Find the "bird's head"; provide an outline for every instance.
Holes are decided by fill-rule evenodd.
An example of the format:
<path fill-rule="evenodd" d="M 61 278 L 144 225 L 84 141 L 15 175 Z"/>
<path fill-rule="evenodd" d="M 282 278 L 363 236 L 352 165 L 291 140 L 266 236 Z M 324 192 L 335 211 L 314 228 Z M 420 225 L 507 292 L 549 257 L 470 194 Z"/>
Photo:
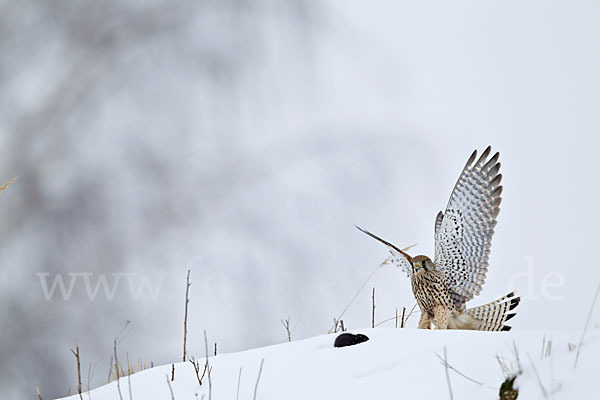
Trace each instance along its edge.
<path fill-rule="evenodd" d="M 412 259 L 413 274 L 414 273 L 416 274 L 421 272 L 422 273 L 430 271 L 434 269 L 434 265 L 430 258 L 424 255 L 418 255 Z"/>

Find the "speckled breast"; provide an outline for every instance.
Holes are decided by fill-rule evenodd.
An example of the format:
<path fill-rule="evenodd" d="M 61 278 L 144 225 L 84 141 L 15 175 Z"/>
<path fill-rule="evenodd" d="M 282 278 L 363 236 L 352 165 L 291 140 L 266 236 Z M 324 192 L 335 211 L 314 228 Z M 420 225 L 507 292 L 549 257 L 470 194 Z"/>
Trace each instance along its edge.
<path fill-rule="evenodd" d="M 426 312 L 433 314 L 436 305 L 442 305 L 450 309 L 454 308 L 449 296 L 448 290 L 441 274 L 434 272 L 426 272 L 418 275 L 413 275 L 411 279 L 413 293 L 422 312 Z"/>

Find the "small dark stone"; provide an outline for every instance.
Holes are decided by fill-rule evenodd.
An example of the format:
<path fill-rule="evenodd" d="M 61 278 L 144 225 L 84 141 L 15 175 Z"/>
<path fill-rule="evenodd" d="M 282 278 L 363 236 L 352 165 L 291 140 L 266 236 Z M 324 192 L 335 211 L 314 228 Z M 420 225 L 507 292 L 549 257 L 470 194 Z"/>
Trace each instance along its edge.
<path fill-rule="evenodd" d="M 361 334 L 341 333 L 335 340 L 334 347 L 343 347 L 350 346 L 365 342 L 370 339 L 365 335 Z"/>

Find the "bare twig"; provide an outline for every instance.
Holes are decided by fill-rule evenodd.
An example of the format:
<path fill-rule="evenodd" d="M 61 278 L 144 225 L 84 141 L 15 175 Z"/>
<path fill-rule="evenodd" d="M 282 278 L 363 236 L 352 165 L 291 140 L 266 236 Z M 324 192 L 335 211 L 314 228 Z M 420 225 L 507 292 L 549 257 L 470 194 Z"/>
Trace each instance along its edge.
<path fill-rule="evenodd" d="M 542 345 L 542 349 L 541 353 L 540 360 L 543 359 L 544 355 L 545 345 L 546 341 L 546 337 L 544 334 Z"/>
<path fill-rule="evenodd" d="M 574 370 L 577 366 L 578 360 L 580 354 L 580 350 L 583 343 L 584 337 L 588 327 L 592 314 L 596 301 L 600 292 L 600 284 L 599 284 L 592 302 L 590 309 L 582 335 L 579 343 L 575 361 L 574 366 Z"/>
<path fill-rule="evenodd" d="M 209 360 L 208 351 L 208 343 L 206 330 L 203 331 L 204 335 L 205 349 L 206 362 L 208 365 L 208 358 Z"/>
<path fill-rule="evenodd" d="M 208 343 L 206 330 L 204 330 L 205 351 L 206 359 L 206 367 L 208 370 L 209 391 L 209 400 L 211 400 L 212 394 L 212 386 L 211 373 L 212 367 L 210 367 L 209 362 Z"/>
<path fill-rule="evenodd" d="M 120 386 L 120 371 L 118 359 L 117 354 L 117 339 L 115 339 L 114 342 L 114 355 L 115 365 L 116 377 L 117 387 L 119 395 L 120 400 L 124 400 L 123 399 Z"/>
<path fill-rule="evenodd" d="M 513 341 L 513 352 L 515 357 L 517 369 L 517 373 L 520 374 L 523 372 L 520 360 L 519 351 L 516 341 Z"/>
<path fill-rule="evenodd" d="M 264 358 L 262 358 L 260 366 L 259 371 L 255 385 L 254 394 L 253 400 L 256 400 L 257 396 L 257 392 L 260 379 L 262 372 L 264 362 Z"/>
<path fill-rule="evenodd" d="M 75 357 L 76 359 L 77 366 L 78 384 L 77 389 L 78 387 L 78 393 L 81 400 L 83 400 L 82 393 L 81 371 L 80 363 L 80 359 L 79 348 L 77 344 L 76 349 L 76 351 L 75 351 L 71 349 L 71 351 Z"/>
<path fill-rule="evenodd" d="M 207 370 L 208 366 L 208 359 L 205 363 L 203 372 L 201 377 L 199 371 L 199 363 L 196 359 L 192 358 L 192 359 L 188 361 L 194 366 L 194 368 L 197 378 L 198 382 L 201 387 L 202 383 L 202 382 Z"/>
<path fill-rule="evenodd" d="M 415 309 L 417 305 L 417 303 L 415 303 L 411 309 L 411 310 L 404 320 L 404 323 L 405 325 L 408 320 L 412 315 L 415 310 Z"/>
<path fill-rule="evenodd" d="M 209 400 L 211 400 L 212 396 L 212 378 L 211 380 L 212 367 L 209 367 L 208 370 L 208 374 L 209 392 Z"/>
<path fill-rule="evenodd" d="M 132 372 L 128 373 L 127 378 L 128 382 L 128 386 L 129 400 L 133 400 L 132 396 L 131 379 L 131 373 Z"/>
<path fill-rule="evenodd" d="M 290 342 L 291 342 L 291 336 L 290 325 L 290 321 L 291 317 L 286 318 L 288 319 L 282 320 L 281 321 L 281 322 L 285 329 L 287 334 L 287 341 Z"/>
<path fill-rule="evenodd" d="M 405 317 L 406 307 L 403 307 L 401 322 L 401 328 L 404 328 L 405 321 Z"/>
<path fill-rule="evenodd" d="M 184 319 L 184 328 L 183 349 L 183 360 L 185 363 L 186 359 L 186 352 L 187 330 L 187 319 L 188 313 L 189 293 L 189 289 L 191 285 L 190 280 L 190 271 L 189 268 L 187 272 L 186 285 L 185 310 Z"/>
<path fill-rule="evenodd" d="M 129 399 L 132 400 L 131 378 L 130 378 L 132 373 L 134 373 L 134 368 L 130 363 L 128 356 L 128 352 L 126 353 L 127 367 L 127 373 L 128 387 Z"/>
<path fill-rule="evenodd" d="M 91 363 L 88 364 L 88 371 L 87 388 L 86 392 L 88 396 L 88 400 L 92 399 L 91 398 L 91 396 L 90 389 L 91 391 L 90 385 L 93 377 L 95 373 L 95 369 L 99 361 L 95 361 L 97 362 L 93 364 L 93 367 Z M 112 356 L 111 358 L 111 364 L 112 362 Z"/>
<path fill-rule="evenodd" d="M 166 374 L 166 381 L 169 388 L 171 399 L 171 400 L 175 400 L 174 394 L 170 383 L 169 376 L 170 375 Z"/>
<path fill-rule="evenodd" d="M 239 400 L 239 396 L 240 386 L 241 381 L 242 367 L 240 367 L 238 378 L 237 390 L 236 399 L 237 400 Z"/>
<path fill-rule="evenodd" d="M 444 356 L 443 363 L 445 367 L 445 373 L 449 392 L 450 400 L 453 400 L 453 396 L 450 379 L 449 374 L 449 369 L 448 367 L 449 365 L 447 361 L 447 350 L 445 346 L 444 349 Z"/>
<path fill-rule="evenodd" d="M 107 379 L 107 383 L 110 383 L 111 381 L 112 372 L 113 364 L 113 357 L 111 354 L 110 363 L 109 371 Z"/>
<path fill-rule="evenodd" d="M 175 375 L 175 368 L 174 364 L 172 364 L 171 379 L 171 381 L 174 381 Z"/>
<path fill-rule="evenodd" d="M 372 328 L 376 327 L 375 326 L 375 287 L 373 287 L 372 294 Z"/>
<path fill-rule="evenodd" d="M 343 319 L 339 320 L 338 320 L 334 318 L 333 328 L 329 330 L 329 333 L 336 333 L 340 331 L 344 332 L 346 330 Z"/>
<path fill-rule="evenodd" d="M 218 355 L 217 354 L 217 342 L 215 342 L 214 347 L 214 356 Z"/>
<path fill-rule="evenodd" d="M 503 358 L 496 354 L 496 358 L 500 366 L 505 377 L 508 378 L 522 374 L 523 371 L 520 360 L 519 352 L 516 341 L 513 341 L 513 345 L 512 352 L 513 352 L 514 360 L 510 360 Z"/>
<path fill-rule="evenodd" d="M 88 396 L 88 400 L 91 398 L 90 391 L 90 386 L 92 371 L 92 365 L 90 362 L 88 365 L 88 371 L 87 388 L 86 392 Z M 95 364 L 94 367 L 95 369 Z"/>
<path fill-rule="evenodd" d="M 36 394 L 38 398 L 38 400 L 43 400 L 43 399 L 40 392 L 39 387 L 36 383 Z"/>
<path fill-rule="evenodd" d="M 440 360 L 441 364 L 457 373 L 458 374 L 468 380 L 474 383 L 479 385 L 483 385 L 483 383 L 475 380 L 476 379 L 471 378 L 463 373 L 459 371 L 451 365 L 443 358 L 439 355 L 440 354 L 435 353 L 439 360 Z"/>
<path fill-rule="evenodd" d="M 4 190 L 17 179 L 15 178 L 17 177 L 13 178 L 8 182 L 1 187 L 0 188 L 0 193 Z"/>
<path fill-rule="evenodd" d="M 131 331 L 131 321 L 127 320 L 124 325 L 121 331 L 117 337 L 117 339 L 119 342 L 125 338 Z"/>
<path fill-rule="evenodd" d="M 546 339 L 546 337 L 544 334 L 542 345 L 542 350 L 540 360 L 551 355 L 552 349 L 552 339 L 550 338 Z"/>
<path fill-rule="evenodd" d="M 337 333 L 339 330 L 339 322 L 335 317 L 333 320 L 333 326 L 329 329 L 328 333 Z"/>

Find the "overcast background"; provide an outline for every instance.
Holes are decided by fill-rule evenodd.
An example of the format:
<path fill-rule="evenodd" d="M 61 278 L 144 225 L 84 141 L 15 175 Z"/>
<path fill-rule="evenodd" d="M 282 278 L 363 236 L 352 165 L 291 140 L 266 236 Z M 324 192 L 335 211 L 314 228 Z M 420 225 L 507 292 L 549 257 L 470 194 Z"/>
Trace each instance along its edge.
<path fill-rule="evenodd" d="M 291 316 L 293 340 L 326 333 L 370 272 L 388 255 L 386 249 L 353 228 L 356 223 L 402 246 L 418 243 L 411 253 L 433 254 L 433 218 L 446 203 L 459 173 L 472 150 L 490 145 L 501 152 L 505 191 L 492 251 L 487 284 L 473 304 L 482 304 L 514 289 L 525 296 L 513 329 L 581 329 L 600 274 L 595 254 L 598 246 L 598 145 L 600 97 L 599 3 L 594 1 L 434 1 L 430 2 L 271 0 L 156 1 L 142 6 L 135 1 L 0 1 L 0 183 L 19 177 L 0 197 L 0 390 L 3 398 L 33 398 L 36 383 L 45 399 L 61 396 L 76 388 L 76 363 L 69 349 L 79 344 L 86 386 L 89 365 L 93 365 L 92 388 L 106 382 L 113 341 L 128 320 L 130 331 L 119 343 L 120 357 L 163 364 L 181 360 L 186 270 L 191 269 L 188 352 L 204 356 L 203 329 L 223 353 L 283 342 L 287 338 L 280 320 Z M 371 288 L 376 286 L 377 322 L 394 316 L 395 308 L 414 305 L 408 279 L 396 268 L 380 268 L 344 316 L 347 328 L 368 327 L 371 322 Z M 89 299 L 83 277 L 69 274 L 87 273 L 93 287 L 103 275 L 110 285 L 124 272 L 111 301 L 101 288 L 94 300 Z M 58 275 L 67 284 L 76 276 L 68 301 L 57 291 L 46 301 L 42 281 L 50 285 Z M 131 294 L 128 278 L 137 289 L 146 278 L 157 290 Z"/>

